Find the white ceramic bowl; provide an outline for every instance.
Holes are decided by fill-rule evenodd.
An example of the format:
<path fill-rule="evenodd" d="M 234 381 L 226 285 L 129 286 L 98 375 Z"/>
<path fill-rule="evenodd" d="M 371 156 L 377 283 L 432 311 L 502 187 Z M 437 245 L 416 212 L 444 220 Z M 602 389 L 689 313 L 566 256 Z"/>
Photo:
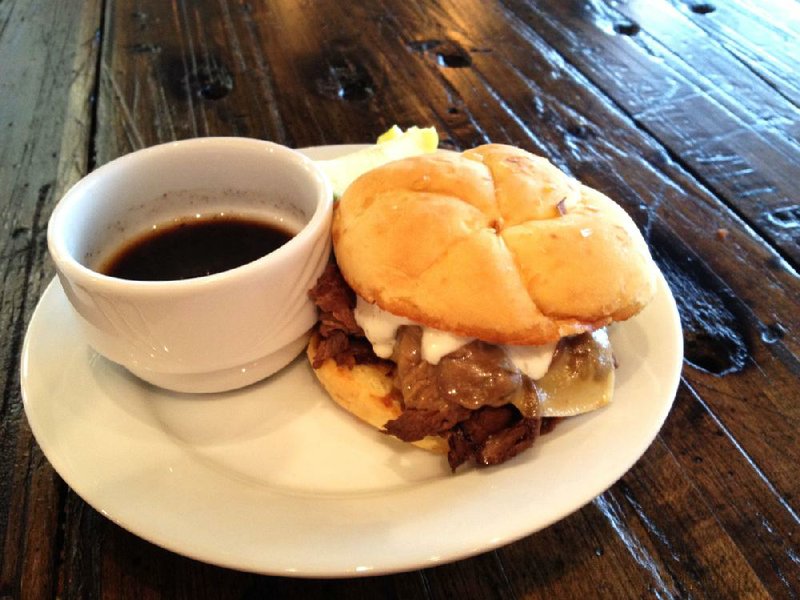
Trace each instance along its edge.
<path fill-rule="evenodd" d="M 303 349 L 317 313 L 307 294 L 329 259 L 332 195 L 329 183 L 313 162 L 294 150 L 270 142 L 240 138 L 200 138 L 156 146 L 129 154 L 98 168 L 71 188 L 54 209 L 48 228 L 48 246 L 67 297 L 77 313 L 91 346 L 99 353 L 156 386 L 183 392 L 216 392 L 242 387 L 272 374 L 290 362 Z M 279 249 L 246 265 L 208 276 L 174 281 L 135 281 L 106 276 L 95 270 L 105 257 L 146 230 L 174 219 L 223 213 L 285 224 L 299 232 Z"/>

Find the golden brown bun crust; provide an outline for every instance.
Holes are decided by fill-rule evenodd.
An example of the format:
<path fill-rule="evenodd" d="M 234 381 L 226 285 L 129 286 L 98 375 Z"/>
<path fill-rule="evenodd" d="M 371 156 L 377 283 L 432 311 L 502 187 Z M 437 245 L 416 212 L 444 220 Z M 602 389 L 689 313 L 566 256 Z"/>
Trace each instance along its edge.
<path fill-rule="evenodd" d="M 314 369 L 315 374 L 323 387 L 336 403 L 349 412 L 377 429 L 382 430 L 387 422 L 398 417 L 402 411 L 399 401 L 392 395 L 392 380 L 379 365 L 356 365 L 352 369 L 338 366 L 333 359 L 327 359 L 320 368 Z M 428 437 L 412 444 L 421 448 L 438 453 L 445 453 L 449 450 L 447 441 L 441 437 Z M 312 365 L 319 340 L 316 332 L 312 337 L 307 348 L 307 356 Z"/>
<path fill-rule="evenodd" d="M 655 293 L 656 268 L 641 234 L 625 211 L 608 197 L 569 178 L 547 160 L 511 146 L 491 144 L 460 153 L 441 153 L 406 159 L 385 165 L 360 177 L 347 190 L 336 206 L 333 225 L 333 241 L 337 261 L 347 283 L 363 298 L 392 313 L 438 329 L 499 344 L 541 344 L 629 318 L 639 312 Z"/>

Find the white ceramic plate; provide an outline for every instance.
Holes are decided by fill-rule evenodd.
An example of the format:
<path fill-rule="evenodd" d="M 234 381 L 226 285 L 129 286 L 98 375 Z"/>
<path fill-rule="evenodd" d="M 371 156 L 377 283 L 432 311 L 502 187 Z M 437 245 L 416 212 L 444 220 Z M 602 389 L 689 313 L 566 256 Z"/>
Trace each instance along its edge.
<path fill-rule="evenodd" d="M 143 383 L 93 352 L 85 342 L 58 281 L 50 283 L 34 314 L 26 336 L 22 362 L 22 388 L 25 409 L 35 437 L 54 468 L 78 494 L 101 513 L 128 530 L 167 549 L 210 563 L 254 572 L 301 576 L 351 576 L 408 570 L 459 559 L 512 542 L 565 517 L 604 491 L 628 470 L 652 442 L 670 409 L 678 384 L 682 360 L 682 337 L 675 303 L 662 277 L 656 298 L 639 316 L 610 330 L 618 368 L 615 401 L 606 409 L 562 422 L 530 450 L 503 465 L 487 469 L 464 469 L 451 476 L 445 459 L 408 446 L 359 423 L 327 399 L 302 357 L 271 379 L 237 392 L 204 396 L 169 393 Z M 327 158 L 352 148 L 338 146 L 308 149 L 311 158 Z"/>

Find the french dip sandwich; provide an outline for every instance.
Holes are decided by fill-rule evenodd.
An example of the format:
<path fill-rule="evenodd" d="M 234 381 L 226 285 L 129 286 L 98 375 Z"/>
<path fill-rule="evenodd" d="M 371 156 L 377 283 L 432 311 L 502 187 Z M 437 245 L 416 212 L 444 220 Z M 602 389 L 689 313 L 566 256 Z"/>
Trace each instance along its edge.
<path fill-rule="evenodd" d="M 501 463 L 527 448 L 558 419 L 601 408 L 612 400 L 615 364 L 605 326 L 634 316 L 654 297 L 657 271 L 641 234 L 625 211 L 605 195 L 568 177 L 547 160 L 511 146 L 490 144 L 459 153 L 436 153 L 392 162 L 362 175 L 347 188 L 335 208 L 332 234 L 335 258 L 310 294 L 320 308 L 320 323 L 306 351 L 319 380 L 331 397 L 349 412 L 386 433 L 429 450 L 446 453 L 452 470 L 469 461 L 483 466 Z"/>

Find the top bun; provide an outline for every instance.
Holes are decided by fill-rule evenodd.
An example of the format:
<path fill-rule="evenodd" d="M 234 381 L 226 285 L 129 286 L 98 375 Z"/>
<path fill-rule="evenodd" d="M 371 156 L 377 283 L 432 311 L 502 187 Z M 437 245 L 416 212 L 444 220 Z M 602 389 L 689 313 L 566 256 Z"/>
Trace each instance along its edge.
<path fill-rule="evenodd" d="M 439 153 L 395 161 L 364 174 L 349 186 L 334 210 L 333 241 L 337 262 L 346 281 L 361 297 L 387 311 L 437 329 L 498 344 L 539 345 L 635 316 L 654 295 L 657 269 L 635 224 L 623 209 L 605 195 L 570 178 L 545 159 L 511 146 L 490 144 L 461 153 Z"/>

